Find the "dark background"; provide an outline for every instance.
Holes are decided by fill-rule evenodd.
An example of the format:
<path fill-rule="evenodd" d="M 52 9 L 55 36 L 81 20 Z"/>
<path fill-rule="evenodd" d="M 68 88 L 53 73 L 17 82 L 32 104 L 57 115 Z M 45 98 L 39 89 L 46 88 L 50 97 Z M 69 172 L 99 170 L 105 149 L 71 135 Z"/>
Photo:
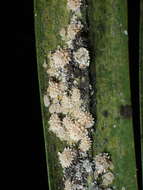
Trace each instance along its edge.
<path fill-rule="evenodd" d="M 143 184 L 142 179 L 142 175 L 141 156 L 141 142 L 140 125 L 140 121 L 139 102 L 139 30 L 140 10 L 140 1 L 138 0 L 134 1 L 130 0 L 128 0 L 128 27 L 129 47 L 129 55 L 130 71 L 131 91 L 132 108 L 133 114 L 133 121 L 134 133 L 135 147 L 136 157 L 137 173 L 139 190 L 143 189 L 142 184 Z"/>
<path fill-rule="evenodd" d="M 18 64 L 18 71 L 15 71 L 16 81 L 18 84 L 18 90 L 21 97 L 17 99 L 18 105 L 17 109 L 19 113 L 20 117 L 18 125 L 18 131 L 20 138 L 17 143 L 18 147 L 18 158 L 20 158 L 20 164 L 19 168 L 21 173 L 18 173 L 18 177 L 23 181 L 20 185 L 20 190 L 23 186 L 27 185 L 26 189 L 37 189 L 44 190 L 44 189 L 48 190 L 48 182 L 46 161 L 45 154 L 45 148 L 43 131 L 40 102 L 39 89 L 38 78 L 36 56 L 35 38 L 34 27 L 34 14 L 33 10 L 34 10 L 33 0 L 29 0 L 27 1 L 21 1 L 17 2 L 16 11 L 17 28 L 16 35 L 16 56 Z M 19 99 L 22 99 L 22 103 L 20 103 Z M 20 152 L 22 152 L 22 156 L 19 155 Z"/>
<path fill-rule="evenodd" d="M 46 161 L 45 157 L 45 153 L 43 132 L 41 112 L 40 104 L 39 89 L 37 71 L 36 53 L 35 42 L 34 26 L 33 1 L 22 1 L 25 3 L 20 2 L 19 8 L 17 9 L 18 25 L 16 35 L 17 48 L 16 49 L 16 55 L 21 65 L 23 65 L 25 79 L 27 79 L 24 85 L 25 85 L 23 89 L 29 92 L 24 94 L 25 98 L 29 100 L 30 91 L 32 96 L 29 102 L 24 106 L 27 108 L 25 114 L 25 121 L 29 120 L 28 124 L 27 132 L 29 137 L 28 146 L 30 153 L 28 156 L 28 169 L 27 173 L 30 174 L 30 182 L 33 187 L 37 187 L 37 189 L 48 189 Z M 132 97 L 134 129 L 135 139 L 136 153 L 136 157 L 138 172 L 139 190 L 141 190 L 142 181 L 141 170 L 141 152 L 140 139 L 139 116 L 139 82 L 138 78 L 139 64 L 139 0 L 134 1 L 128 0 L 128 17 L 129 51 L 130 69 Z M 29 78 L 29 71 L 31 71 Z"/>

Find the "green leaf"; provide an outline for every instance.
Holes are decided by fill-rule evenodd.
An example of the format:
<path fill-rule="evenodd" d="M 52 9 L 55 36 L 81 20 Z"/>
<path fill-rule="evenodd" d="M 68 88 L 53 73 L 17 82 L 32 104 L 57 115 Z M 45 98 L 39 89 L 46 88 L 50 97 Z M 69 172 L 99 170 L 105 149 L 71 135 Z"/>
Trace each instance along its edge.
<path fill-rule="evenodd" d="M 130 92 L 128 50 L 127 19 L 127 6 L 126 1 L 122 0 L 90 0 L 88 9 L 89 39 L 91 59 L 90 74 L 91 82 L 96 92 L 91 99 L 91 111 L 96 118 L 95 132 L 93 134 L 93 147 L 92 152 L 93 156 L 101 152 L 108 152 L 111 156 L 114 167 L 115 180 L 113 185 L 117 190 L 121 190 L 125 187 L 126 190 L 137 190 L 136 170 L 134 144 L 132 120 L 131 107 Z M 62 169 L 58 161 L 57 152 L 62 151 L 66 144 L 65 142 L 61 142 L 57 137 L 48 131 L 48 122 L 49 116 L 48 109 L 43 106 L 43 97 L 48 86 L 48 77 L 43 67 L 43 63 L 47 60 L 47 55 L 50 50 L 54 50 L 59 45 L 63 45 L 59 35 L 59 30 L 68 24 L 70 16 L 66 8 L 67 0 L 34 0 L 35 29 L 36 39 L 37 59 L 39 83 L 44 133 L 48 173 L 49 187 L 50 190 L 63 190 L 64 188 L 62 180 L 63 176 Z"/>
<path fill-rule="evenodd" d="M 114 185 L 118 190 L 123 188 L 133 190 L 137 189 L 136 169 L 135 160 L 135 155 L 132 119 L 131 106 L 131 95 L 129 73 L 128 47 L 127 16 L 127 5 L 125 0 L 105 0 L 107 1 L 99 0 L 91 0 L 89 3 L 88 15 L 89 13 L 89 37 L 91 53 L 91 80 L 96 92 L 93 96 L 92 101 L 92 111 L 95 115 L 97 119 L 95 129 L 93 149 L 93 155 L 97 154 L 101 152 L 109 152 L 113 161 L 115 178 Z"/>
<path fill-rule="evenodd" d="M 62 151 L 66 144 L 66 143 L 60 141 L 54 134 L 49 132 L 48 129 L 48 122 L 49 116 L 48 109 L 44 107 L 43 98 L 43 97 L 46 92 L 48 85 L 48 77 L 46 72 L 43 67 L 43 64 L 47 58 L 48 52 L 55 49 L 58 45 L 62 45 L 62 42 L 59 36 L 59 30 L 64 26 L 68 24 L 69 16 L 66 9 L 66 0 L 35 0 L 34 3 L 35 28 L 37 58 L 38 73 L 41 102 L 42 115 L 44 134 L 46 154 L 47 165 L 48 173 L 49 189 L 52 190 L 62 190 L 63 188 L 63 184 L 62 180 L 63 176 L 62 169 L 58 160 L 57 152 Z"/>

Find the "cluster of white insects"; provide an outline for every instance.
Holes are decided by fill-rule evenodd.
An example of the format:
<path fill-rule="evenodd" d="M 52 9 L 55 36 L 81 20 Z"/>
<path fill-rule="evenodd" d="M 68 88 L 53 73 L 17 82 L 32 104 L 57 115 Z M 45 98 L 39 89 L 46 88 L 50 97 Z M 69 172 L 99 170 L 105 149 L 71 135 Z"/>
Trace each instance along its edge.
<path fill-rule="evenodd" d="M 110 168 L 111 163 L 109 161 L 108 155 L 97 155 L 93 161 L 89 161 L 88 156 L 88 152 L 91 147 L 91 139 L 89 135 L 94 124 L 94 120 L 93 116 L 89 113 L 89 108 L 90 90 L 91 86 L 89 82 L 88 69 L 90 61 L 89 52 L 85 47 L 82 38 L 80 34 L 84 28 L 84 26 L 80 19 L 81 15 L 81 6 L 84 6 L 82 0 L 67 0 L 67 6 L 68 10 L 72 12 L 72 17 L 70 23 L 67 27 L 61 29 L 60 34 L 62 39 L 65 43 L 65 47 L 59 47 L 59 45 L 55 51 L 49 53 L 48 58 L 49 62 L 48 66 L 45 64 L 43 65 L 47 72 L 49 77 L 49 84 L 47 90 L 47 92 L 44 96 L 44 102 L 45 106 L 49 108 L 49 111 L 51 115 L 49 121 L 49 131 L 53 132 L 61 141 L 66 141 L 69 146 L 64 148 L 63 152 L 58 153 L 59 160 L 64 172 L 65 176 L 64 184 L 65 184 L 64 190 L 87 190 L 86 184 L 87 182 L 87 177 L 94 174 L 94 181 L 90 189 L 95 190 L 99 190 L 103 188 L 98 187 L 97 181 L 98 177 L 102 174 L 102 185 L 104 189 L 109 190 L 111 189 L 106 187 L 113 182 L 114 177 L 112 173 L 108 171 Z M 77 48 L 74 43 L 80 39 L 79 43 Z M 74 145 L 78 145 L 78 151 L 74 149 Z M 73 162 L 78 157 L 80 161 Z M 78 179 L 80 183 L 74 182 Z M 71 175 L 66 175 L 70 173 Z M 74 178 L 72 175 L 76 176 Z"/>

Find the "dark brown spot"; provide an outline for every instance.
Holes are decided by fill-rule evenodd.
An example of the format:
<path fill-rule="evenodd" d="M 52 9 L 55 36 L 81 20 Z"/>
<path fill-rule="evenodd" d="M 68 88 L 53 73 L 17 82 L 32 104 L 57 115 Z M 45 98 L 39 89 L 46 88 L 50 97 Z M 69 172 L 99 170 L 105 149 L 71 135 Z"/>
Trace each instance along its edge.
<path fill-rule="evenodd" d="M 103 110 L 103 115 L 104 117 L 108 117 L 109 114 L 107 110 L 105 110 L 104 112 Z"/>
<path fill-rule="evenodd" d="M 104 127 L 101 127 L 101 130 L 104 130 Z"/>
<path fill-rule="evenodd" d="M 75 67 L 73 73 L 76 78 L 80 77 L 81 76 L 81 72 L 80 69 Z"/>
<path fill-rule="evenodd" d="M 121 105 L 120 108 L 120 115 L 126 119 L 128 119 L 132 117 L 132 109 L 131 105 Z"/>
<path fill-rule="evenodd" d="M 61 82 L 55 77 L 53 75 L 50 79 L 50 81 L 57 83 Z"/>
<path fill-rule="evenodd" d="M 106 138 L 103 139 L 103 144 L 107 144 L 108 143 L 108 139 Z"/>
<path fill-rule="evenodd" d="M 61 113 L 58 114 L 58 115 L 61 121 L 62 121 L 65 116 L 65 114 Z"/>
<path fill-rule="evenodd" d="M 77 179 L 75 179 L 74 182 L 76 184 L 81 185 L 81 181 Z"/>

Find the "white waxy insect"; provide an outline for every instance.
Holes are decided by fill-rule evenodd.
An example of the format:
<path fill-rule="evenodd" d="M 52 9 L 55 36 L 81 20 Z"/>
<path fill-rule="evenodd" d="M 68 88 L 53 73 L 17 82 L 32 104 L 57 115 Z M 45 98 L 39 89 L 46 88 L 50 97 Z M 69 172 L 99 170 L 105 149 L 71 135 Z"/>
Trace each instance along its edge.
<path fill-rule="evenodd" d="M 114 177 L 113 173 L 109 172 L 105 174 L 102 176 L 103 183 L 102 181 L 102 185 L 104 186 L 107 186 L 111 184 L 113 182 L 114 178 Z"/>
<path fill-rule="evenodd" d="M 86 135 L 85 137 L 81 139 L 81 142 L 79 146 L 80 150 L 81 150 L 85 152 L 89 150 L 91 146 L 91 142 L 90 137 L 89 139 Z"/>
<path fill-rule="evenodd" d="M 80 8 L 81 4 L 81 0 L 68 0 L 67 2 L 67 6 L 69 10 L 75 11 Z"/>
<path fill-rule="evenodd" d="M 89 65 L 89 53 L 87 49 L 82 47 L 83 48 L 79 48 L 76 52 L 73 53 L 75 61 L 78 63 L 79 63 L 79 67 L 82 68 L 88 67 Z"/>
<path fill-rule="evenodd" d="M 43 97 L 45 107 L 49 107 L 50 103 L 49 97 L 46 95 L 44 95 L 44 99 Z"/>
<path fill-rule="evenodd" d="M 124 30 L 124 34 L 127 35 L 128 35 L 128 34 L 127 30 Z"/>
<path fill-rule="evenodd" d="M 73 190 L 73 186 L 72 182 L 68 179 L 64 182 L 66 183 L 64 184 L 65 186 L 64 190 Z"/>
<path fill-rule="evenodd" d="M 46 69 L 48 65 L 47 66 L 46 60 L 45 60 L 42 66 L 43 66 L 44 69 Z"/>
<path fill-rule="evenodd" d="M 74 158 L 76 155 L 74 151 L 73 152 L 71 148 L 70 150 L 69 146 L 68 148 L 64 148 L 64 151 L 62 153 L 58 152 L 59 159 L 61 164 L 63 168 L 65 168 L 69 167 L 72 163 L 72 162 L 74 159 Z"/>

